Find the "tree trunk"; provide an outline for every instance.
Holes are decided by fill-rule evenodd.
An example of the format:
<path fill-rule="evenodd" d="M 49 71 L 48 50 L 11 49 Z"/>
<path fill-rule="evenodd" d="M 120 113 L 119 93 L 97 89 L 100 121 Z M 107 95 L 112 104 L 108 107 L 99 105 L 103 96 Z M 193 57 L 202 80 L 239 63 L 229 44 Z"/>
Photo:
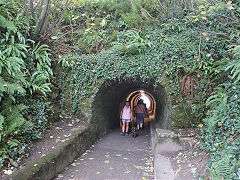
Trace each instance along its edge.
<path fill-rule="evenodd" d="M 35 15 L 33 3 L 33 0 L 30 0 L 30 6 L 31 10 L 32 18 L 35 19 Z"/>
<path fill-rule="evenodd" d="M 36 40 L 39 36 L 42 30 L 46 17 L 48 8 L 50 1 L 51 0 L 42 0 L 42 4 L 41 4 L 39 16 L 37 20 L 35 29 L 34 33 L 34 37 L 32 37 Z"/>
<path fill-rule="evenodd" d="M 25 6 L 25 14 L 27 21 L 27 23 L 28 27 L 30 23 L 29 22 L 29 13 L 28 8 L 29 10 L 28 4 L 28 0 L 24 0 L 23 2 Z"/>

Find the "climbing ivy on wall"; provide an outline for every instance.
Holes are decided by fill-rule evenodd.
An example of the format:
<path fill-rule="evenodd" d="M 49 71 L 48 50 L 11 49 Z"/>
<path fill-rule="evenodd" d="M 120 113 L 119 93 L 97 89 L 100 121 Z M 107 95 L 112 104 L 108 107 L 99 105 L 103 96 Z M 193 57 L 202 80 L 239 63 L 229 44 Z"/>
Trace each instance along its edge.
<path fill-rule="evenodd" d="M 207 85 L 213 83 L 214 79 L 218 77 L 220 73 L 214 70 L 218 63 L 224 61 L 230 56 L 226 53 L 229 37 L 222 37 L 220 32 L 225 29 L 219 25 L 218 30 L 215 26 L 210 26 L 204 22 L 199 25 L 199 22 L 195 22 L 191 16 L 184 19 L 179 19 L 163 20 L 156 26 L 148 28 L 142 31 L 136 29 L 126 30 L 119 33 L 116 41 L 111 49 L 92 55 L 81 55 L 75 54 L 74 57 L 69 57 L 62 60 L 62 63 L 73 67 L 70 82 L 72 89 L 72 96 L 74 100 L 74 108 L 77 108 L 79 104 L 79 98 L 83 99 L 91 94 L 93 89 L 99 81 L 111 80 L 132 79 L 140 78 L 143 82 L 152 78 L 156 83 L 163 83 L 163 80 L 169 79 L 167 83 L 170 87 L 170 94 L 178 96 L 180 93 L 180 85 L 184 76 L 191 75 L 194 85 L 194 90 L 196 95 L 201 94 L 200 101 L 204 102 L 208 96 L 209 92 L 206 88 Z M 200 114 L 196 109 L 196 114 Z M 208 33 L 208 31 L 213 32 L 215 33 Z"/>
<path fill-rule="evenodd" d="M 198 118 L 199 122 L 203 120 L 204 125 L 202 129 L 203 137 L 203 149 L 211 152 L 211 159 L 208 166 L 212 179 L 238 179 L 239 175 L 239 124 L 239 91 L 239 67 L 236 58 L 236 53 L 232 52 L 232 47 L 239 44 L 239 4 L 233 4 L 229 1 L 228 3 L 220 3 L 217 5 L 212 5 L 206 4 L 199 6 L 197 10 L 180 19 L 162 19 L 154 26 L 146 28 L 142 31 L 138 29 L 125 30 L 119 33 L 116 42 L 114 42 L 112 48 L 93 55 L 85 55 L 75 54 L 73 57 L 61 59 L 64 66 L 71 70 L 71 75 L 68 80 L 72 89 L 71 94 L 73 101 L 73 109 L 77 110 L 81 104 L 79 100 L 90 96 L 98 85 L 107 80 L 138 79 L 144 82 L 151 79 L 157 84 L 164 84 L 169 90 L 169 94 L 176 97 L 181 96 L 185 99 L 192 101 L 192 113 Z M 231 79 L 228 77 L 230 71 Z M 216 88 L 219 84 L 219 90 Z M 204 104 L 207 100 L 207 106 Z M 212 92 L 216 93 L 211 96 Z M 238 52 L 237 48 L 234 50 Z"/>

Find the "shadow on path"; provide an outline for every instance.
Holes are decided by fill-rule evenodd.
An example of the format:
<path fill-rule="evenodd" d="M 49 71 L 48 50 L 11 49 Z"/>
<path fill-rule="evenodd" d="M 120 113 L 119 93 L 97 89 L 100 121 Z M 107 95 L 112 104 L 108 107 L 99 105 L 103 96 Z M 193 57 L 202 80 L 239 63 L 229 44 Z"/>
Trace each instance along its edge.
<path fill-rule="evenodd" d="M 81 156 L 77 159 L 61 173 L 54 179 L 69 180 L 124 180 L 141 180 L 154 179 L 153 168 L 153 157 L 151 151 L 151 141 L 149 129 L 145 129 L 144 131 L 140 132 L 138 137 L 134 139 L 131 135 L 127 136 L 120 136 L 119 130 L 115 130 L 110 133 L 101 139 Z"/>

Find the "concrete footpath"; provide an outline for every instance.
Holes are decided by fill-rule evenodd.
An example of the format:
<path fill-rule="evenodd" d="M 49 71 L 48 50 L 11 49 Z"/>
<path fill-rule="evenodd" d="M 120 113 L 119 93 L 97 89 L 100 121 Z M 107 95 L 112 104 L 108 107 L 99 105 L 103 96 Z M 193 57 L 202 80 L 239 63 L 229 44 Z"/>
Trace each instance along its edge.
<path fill-rule="evenodd" d="M 68 180 L 124 180 L 122 179 L 131 180 L 150 180 L 154 179 L 153 164 L 153 156 L 151 150 L 151 143 L 150 130 L 146 128 L 144 131 L 140 132 L 138 137 L 134 139 L 131 135 L 127 136 L 121 136 L 119 130 L 115 130 L 108 134 L 102 139 L 101 139 L 81 156 L 77 159 L 70 165 L 61 173 L 56 176 L 55 179 Z"/>

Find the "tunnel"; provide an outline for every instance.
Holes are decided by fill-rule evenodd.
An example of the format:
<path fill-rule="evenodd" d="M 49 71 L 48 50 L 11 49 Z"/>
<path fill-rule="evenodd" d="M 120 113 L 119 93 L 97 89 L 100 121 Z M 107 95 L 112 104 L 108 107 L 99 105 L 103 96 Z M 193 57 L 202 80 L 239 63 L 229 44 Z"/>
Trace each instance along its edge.
<path fill-rule="evenodd" d="M 119 105 L 123 99 L 129 100 L 131 103 L 131 109 L 135 106 L 138 100 L 145 97 L 145 100 L 149 101 L 151 107 L 148 107 L 148 112 L 147 112 L 149 119 L 154 120 L 155 126 L 159 128 L 165 129 L 169 129 L 172 111 L 165 88 L 160 84 L 156 84 L 153 80 L 149 80 L 144 82 L 134 79 L 126 80 L 117 80 L 105 81 L 100 87 L 94 99 L 92 107 L 92 114 L 93 114 L 91 122 L 93 126 L 101 132 L 107 133 L 109 129 L 119 128 Z"/>

